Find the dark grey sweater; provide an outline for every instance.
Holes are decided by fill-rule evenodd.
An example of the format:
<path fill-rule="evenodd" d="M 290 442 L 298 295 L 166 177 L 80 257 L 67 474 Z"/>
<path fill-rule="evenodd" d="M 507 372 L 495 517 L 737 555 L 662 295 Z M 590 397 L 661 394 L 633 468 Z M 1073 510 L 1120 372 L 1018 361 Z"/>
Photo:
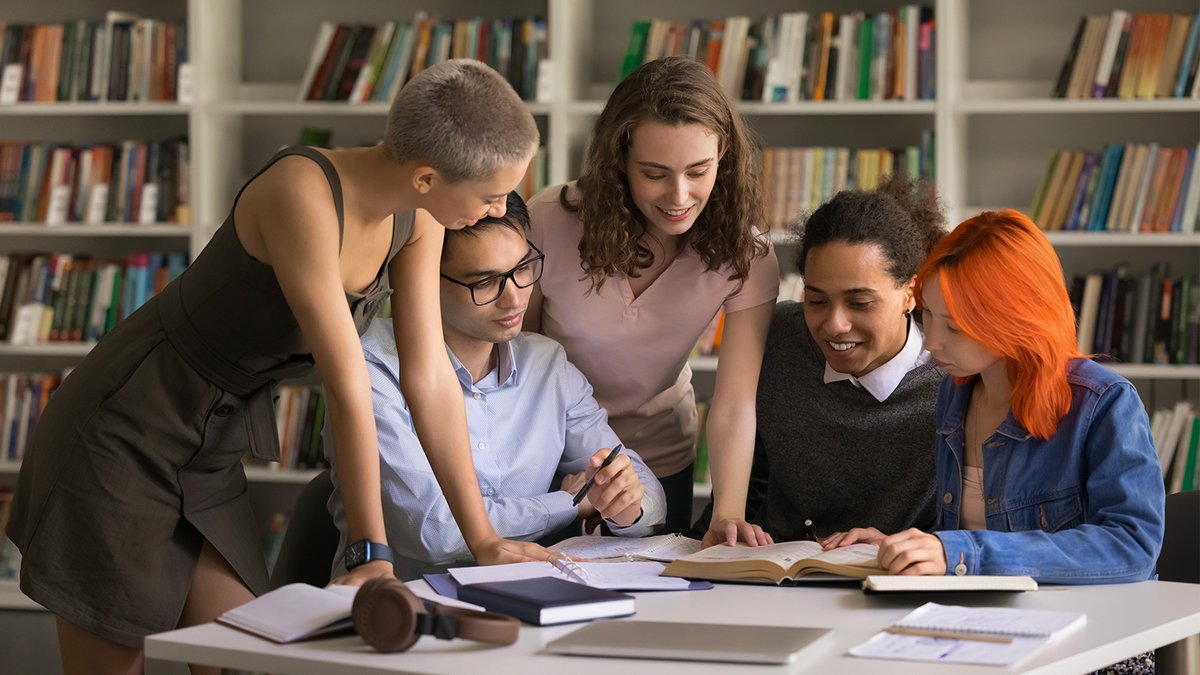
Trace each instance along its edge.
<path fill-rule="evenodd" d="M 804 519 L 811 519 L 818 536 L 858 526 L 874 526 L 889 534 L 911 526 L 928 530 L 934 521 L 934 450 L 935 406 L 943 372 L 931 361 L 910 371 L 887 399 L 879 403 L 870 393 L 848 381 L 823 383 L 825 360 L 804 323 L 802 304 L 782 303 L 777 309 L 769 332 L 757 397 L 757 441 L 747 514 L 780 541 L 805 538 Z"/>

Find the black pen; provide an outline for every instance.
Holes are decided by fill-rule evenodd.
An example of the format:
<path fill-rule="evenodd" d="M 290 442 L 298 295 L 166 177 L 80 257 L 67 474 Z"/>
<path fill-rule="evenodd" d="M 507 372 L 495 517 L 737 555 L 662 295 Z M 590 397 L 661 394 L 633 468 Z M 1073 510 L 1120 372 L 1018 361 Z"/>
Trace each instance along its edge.
<path fill-rule="evenodd" d="M 805 519 L 804 523 L 806 530 L 806 535 L 812 540 L 820 543 L 820 540 L 815 531 L 813 527 L 813 523 L 811 519 Z"/>
<path fill-rule="evenodd" d="M 608 455 L 597 469 L 596 473 L 590 478 L 573 498 L 573 505 L 576 506 L 583 500 L 594 485 L 596 475 L 613 461 L 623 448 L 622 443 L 617 443 L 610 451 Z"/>

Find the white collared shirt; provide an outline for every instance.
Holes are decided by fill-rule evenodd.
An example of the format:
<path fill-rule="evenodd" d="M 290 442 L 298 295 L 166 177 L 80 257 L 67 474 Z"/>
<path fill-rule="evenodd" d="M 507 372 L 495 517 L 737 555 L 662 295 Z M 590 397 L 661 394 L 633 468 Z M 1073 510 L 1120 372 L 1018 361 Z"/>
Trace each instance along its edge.
<path fill-rule="evenodd" d="M 834 370 L 827 361 L 824 372 L 824 383 L 828 384 L 834 382 L 848 380 L 856 386 L 865 389 L 879 402 L 885 401 L 895 390 L 908 372 L 928 362 L 932 356 L 923 348 L 923 332 L 918 324 L 910 318 L 906 341 L 899 353 L 887 362 L 860 377 Z"/>

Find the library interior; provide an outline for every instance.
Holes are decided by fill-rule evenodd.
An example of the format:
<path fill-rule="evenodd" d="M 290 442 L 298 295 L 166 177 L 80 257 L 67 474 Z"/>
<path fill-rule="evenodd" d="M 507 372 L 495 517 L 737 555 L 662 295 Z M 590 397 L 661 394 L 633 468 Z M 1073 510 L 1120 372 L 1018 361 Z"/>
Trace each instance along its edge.
<path fill-rule="evenodd" d="M 485 217 L 508 221 L 535 253 L 490 270 L 499 284 L 494 310 L 530 289 L 539 322 L 524 327 L 558 340 L 624 446 L 607 458 L 656 484 L 637 497 L 663 500 L 668 525 L 649 539 L 588 536 L 555 544 L 544 575 L 580 575 L 586 584 L 630 602 L 565 613 L 567 626 L 534 593 L 536 620 L 512 603 L 527 599 L 475 587 L 525 581 L 527 571 L 464 580 L 442 565 L 380 601 L 411 605 L 424 636 L 402 654 L 379 653 L 364 646 L 364 634 L 296 640 L 317 630 L 299 615 L 320 608 L 342 628 L 367 620 L 354 597 L 331 586 L 307 599 L 275 595 L 276 605 L 243 606 L 275 638 L 226 620 L 144 631 L 145 673 L 187 673 L 188 663 L 261 673 L 528 672 L 535 668 L 662 673 L 664 667 L 698 672 L 762 671 L 751 655 L 773 654 L 774 643 L 749 648 L 745 637 L 726 652 L 684 640 L 635 647 L 629 639 L 590 644 L 583 633 L 571 637 L 586 619 L 819 629 L 775 661 L 807 672 L 929 672 L 928 660 L 954 663 L 947 672 L 1154 672 L 1200 675 L 1200 5 L 1195 0 L 0 0 L 0 673 L 63 673 L 54 591 L 29 570 L 32 544 L 78 551 L 86 559 L 91 546 L 48 531 L 79 487 L 37 475 L 31 457 L 41 420 L 77 367 L 84 377 L 118 376 L 95 362 L 129 356 L 115 351 L 123 322 L 171 295 L 186 298 L 187 272 L 233 230 L 233 201 L 283 147 L 364 150 L 389 146 L 390 112 L 405 86 L 437 64 L 465 58 L 485 63 L 510 85 L 539 136 L 513 190 L 529 208 L 524 225 L 488 205 Z M 615 104 L 621 85 L 645 66 L 675 56 L 702 64 L 754 150 L 735 158 L 723 137 L 713 165 L 718 187 L 731 181 L 724 164 L 741 163 L 759 221 L 746 224 L 767 255 L 744 259 L 728 297 L 706 298 L 697 335 L 687 334 L 689 352 L 644 343 L 626 324 L 592 340 L 574 319 L 608 322 L 601 313 L 603 284 L 588 291 L 588 280 L 617 276 L 630 295 L 614 322 L 636 318 L 641 307 L 665 334 L 699 291 L 656 306 L 653 291 L 674 292 L 670 266 L 729 281 L 730 245 L 681 234 L 663 272 L 639 241 L 679 220 L 663 209 L 652 219 L 633 185 L 633 170 L 610 200 L 553 212 L 572 228 L 598 209 L 620 210 L 641 225 L 637 251 L 614 263 L 586 246 L 619 246 L 595 232 L 563 248 L 540 218 L 560 199 L 557 186 L 602 191 L 615 172 L 604 166 L 601 122 L 622 114 Z M 1013 391 L 992 421 L 984 388 L 971 395 L 971 378 L 987 382 L 990 373 L 1022 381 L 1016 359 L 1000 370 L 957 371 L 931 344 L 936 326 L 961 321 L 964 300 L 952 298 L 953 268 L 974 258 L 936 261 L 942 249 L 931 241 L 900 279 L 893 251 L 868 226 L 853 236 L 813 234 L 824 212 L 841 214 L 838 194 L 882 193 L 903 187 L 932 200 L 950 237 L 960 223 L 985 230 L 997 221 L 976 217 L 1017 210 L 1049 242 L 1074 330 L 1070 387 L 1087 411 L 1058 407 L 1059 437 L 1032 436 L 1063 459 L 1017 456 L 1030 390 Z M 350 540 L 326 507 L 330 485 L 332 415 L 348 414 L 311 365 L 299 376 L 271 381 L 263 397 L 247 389 L 214 405 L 210 419 L 229 418 L 253 427 L 251 400 L 267 401 L 269 451 L 253 443 L 234 466 L 274 595 L 298 580 L 325 587 Z M 865 346 L 819 337 L 814 299 L 841 301 L 812 281 L 840 283 L 846 276 L 820 273 L 818 251 L 863 246 L 885 257 L 880 278 L 923 285 L 896 296 L 907 302 L 896 359 L 913 352 L 881 395 L 880 379 L 834 367 Z M 825 470 L 860 461 L 879 481 L 912 477 L 918 464 L 926 482 L 914 532 L 946 547 L 937 573 L 946 575 L 907 587 L 882 554 L 900 534 L 850 530 L 884 521 L 832 524 L 804 511 L 818 499 L 828 500 L 853 478 Z M 857 414 L 838 387 L 882 406 L 893 390 L 926 407 L 917 429 L 927 453 L 898 473 L 887 458 L 850 457 L 833 440 L 857 419 L 837 420 L 823 429 L 765 419 L 793 406 Z M 682 428 L 669 431 L 691 441 L 682 464 L 639 453 L 638 405 L 657 406 L 663 417 L 684 401 Z M 463 381 L 470 444 L 488 515 L 496 502 L 477 451 L 475 406 L 522 369 L 499 347 L 491 380 Z M 468 640 L 471 619 L 447 618 L 460 593 L 477 600 L 468 605 L 522 617 L 525 623 L 504 647 Z M 741 499 L 740 538 L 754 507 L 775 546 L 791 547 L 754 555 L 754 546 L 709 546 L 722 518 Z M 1045 557 L 990 569 L 983 535 L 1026 534 Z M 1127 561 L 1125 548 L 1151 547 L 1150 568 L 1124 576 L 1085 569 L 1053 572 L 1098 546 L 1096 566 Z M 630 391 L 661 375 L 614 364 L 658 352 L 670 370 L 660 395 L 630 403 Z M 417 386 L 389 372 L 408 399 L 400 432 L 379 421 L 381 437 L 394 432 L 425 438 L 431 421 L 407 392 Z M 998 473 L 1079 474 L 1059 482 L 1051 501 L 1040 476 L 1028 490 L 983 479 L 984 462 Z M 442 273 L 443 326 L 452 290 L 469 299 L 455 311 L 489 311 L 470 285 Z M 988 326 L 1020 323 L 1040 300 L 1033 294 L 1012 297 Z M 426 527 L 452 528 L 466 504 L 441 497 L 448 524 L 420 523 L 430 512 L 409 514 L 424 542 Z M 551 498 L 569 485 L 571 470 L 597 474 L 600 462 L 568 464 L 565 450 Z M 344 188 L 346 242 L 359 193 L 344 187 L 334 188 L 340 226 Z M 1156 534 L 1097 504 L 1136 510 L 1143 500 Z M 1025 269 L 986 270 L 1002 289 L 1019 288 Z M 1131 479 L 1143 449 L 1154 480 L 1153 496 Z M 109 583 L 87 560 L 74 560 L 77 582 Z M 779 293 L 753 321 L 755 288 L 776 285 Z M 364 310 L 401 330 L 370 287 Z M 411 489 L 402 473 L 389 485 L 381 456 L 386 526 L 390 491 Z M 81 463 L 68 455 L 35 465 L 64 475 Z M 749 428 L 730 421 L 740 391 L 749 399 Z M 802 448 L 829 443 L 826 460 L 805 464 Z M 993 343 L 952 325 L 943 340 Z M 421 469 L 450 496 L 442 462 Z M 470 245 L 448 234 L 441 264 Z M 607 535 L 628 527 L 590 507 Z M 639 128 L 624 129 L 619 152 L 633 154 Z M 898 500 L 896 485 L 853 493 Z M 872 438 L 864 416 L 844 440 Z M 1097 419 L 1065 440 L 1067 419 Z M 459 378 L 469 377 L 467 359 L 450 349 Z M 677 141 L 671 159 L 705 151 Z M 1051 625 L 1044 633 L 1011 632 L 1011 625 Z M 143 556 L 137 541 L 121 543 L 129 561 Z M 393 355 L 417 352 L 389 333 Z M 972 528 L 968 505 L 973 479 L 979 504 Z M 768 477 L 764 463 L 796 455 Z M 812 491 L 780 505 L 780 490 Z M 110 469 L 103 493 L 122 489 Z M 813 358 L 813 372 L 783 360 Z M 279 278 L 285 299 L 297 281 Z M 125 382 L 98 383 L 107 396 Z M 577 308 L 571 279 L 582 276 Z M 381 370 L 369 370 L 377 397 Z M 32 529 L 6 537 L 5 526 Z M 533 419 L 527 411 L 512 411 L 514 419 Z"/>

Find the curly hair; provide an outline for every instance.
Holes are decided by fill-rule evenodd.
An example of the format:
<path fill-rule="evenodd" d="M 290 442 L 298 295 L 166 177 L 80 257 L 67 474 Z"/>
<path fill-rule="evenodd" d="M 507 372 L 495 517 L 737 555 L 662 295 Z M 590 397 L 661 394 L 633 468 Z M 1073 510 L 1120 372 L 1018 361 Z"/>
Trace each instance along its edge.
<path fill-rule="evenodd" d="M 609 275 L 635 276 L 653 264 L 654 254 L 639 242 L 647 227 L 647 219 L 633 201 L 626 169 L 628 152 L 635 128 L 646 121 L 675 126 L 698 124 L 716 134 L 721 154 L 712 195 L 686 236 L 686 244 L 698 253 L 709 272 L 728 264 L 732 269 L 731 279 L 745 281 L 753 261 L 769 252 L 768 239 L 752 232 L 752 226 L 762 226 L 764 217 L 760 183 L 757 177 L 759 142 L 706 67 L 693 58 L 678 56 L 658 59 L 641 65 L 615 88 L 596 122 L 581 177 L 577 180 L 578 202 L 569 202 L 565 186 L 558 197 L 564 209 L 577 213 L 584 229 L 579 246 L 582 268 L 597 290 Z"/>
<path fill-rule="evenodd" d="M 801 218 L 791 229 L 801 242 L 797 263 L 799 274 L 804 275 L 808 254 L 813 248 L 836 241 L 854 244 L 865 243 L 876 244 L 882 249 L 888 261 L 887 272 L 898 286 L 911 280 L 926 257 L 945 234 L 945 218 L 932 185 L 892 175 L 872 191 L 848 190 L 840 192 L 805 218 Z"/>
<path fill-rule="evenodd" d="M 1078 349 L 1075 317 L 1064 282 L 1064 274 L 1055 250 L 1038 227 L 1023 213 L 1011 209 L 998 212 L 983 212 L 962 223 L 936 246 L 917 272 L 917 295 L 920 302 L 921 290 L 935 275 L 951 319 L 971 340 L 1004 359 L 1012 391 L 1012 415 L 1032 436 L 1048 440 L 1070 408 L 1072 393 L 1067 377 L 1069 360 L 1082 356 Z M 961 384 L 969 378 L 956 378 Z"/>

